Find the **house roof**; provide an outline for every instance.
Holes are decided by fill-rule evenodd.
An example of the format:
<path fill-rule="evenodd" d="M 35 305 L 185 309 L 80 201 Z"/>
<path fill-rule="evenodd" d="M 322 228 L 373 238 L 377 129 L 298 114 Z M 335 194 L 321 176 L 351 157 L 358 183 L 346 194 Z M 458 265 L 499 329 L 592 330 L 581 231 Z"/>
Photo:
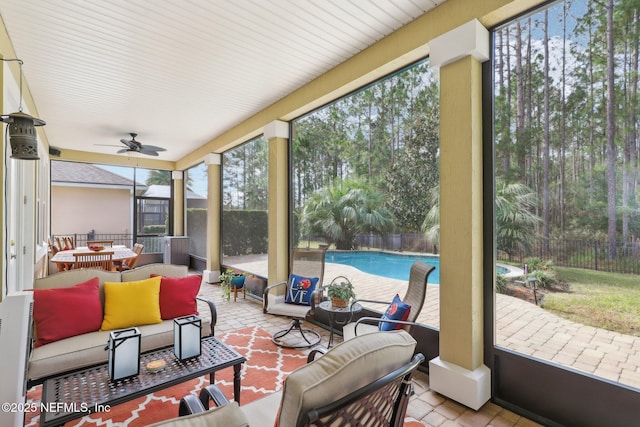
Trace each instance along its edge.
<path fill-rule="evenodd" d="M 58 161 L 51 161 L 51 178 L 52 184 L 61 183 L 95 184 L 113 186 L 125 186 L 129 187 L 133 186 L 134 181 L 95 165 L 91 164 L 70 162 Z M 138 183 L 137 186 L 139 187 L 142 185 Z"/>

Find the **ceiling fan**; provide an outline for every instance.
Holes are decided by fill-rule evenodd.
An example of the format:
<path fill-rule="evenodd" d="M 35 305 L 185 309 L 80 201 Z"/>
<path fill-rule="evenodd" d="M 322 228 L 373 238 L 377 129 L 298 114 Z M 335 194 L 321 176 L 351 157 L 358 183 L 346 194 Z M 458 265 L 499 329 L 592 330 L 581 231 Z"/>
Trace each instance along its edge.
<path fill-rule="evenodd" d="M 119 141 L 127 147 L 117 151 L 118 154 L 129 152 L 136 152 L 147 155 L 154 156 L 159 156 L 158 152 L 166 151 L 166 149 L 159 147 L 151 145 L 144 145 L 135 139 L 138 134 L 136 133 L 129 133 L 131 137 L 130 141 L 126 139 L 122 139 Z"/>

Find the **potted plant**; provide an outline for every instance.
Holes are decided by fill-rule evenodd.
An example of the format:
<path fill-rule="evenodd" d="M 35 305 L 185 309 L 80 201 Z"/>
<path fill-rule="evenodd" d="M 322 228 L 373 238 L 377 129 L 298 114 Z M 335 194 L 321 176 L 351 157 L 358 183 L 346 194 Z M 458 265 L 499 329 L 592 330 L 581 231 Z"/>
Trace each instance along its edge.
<path fill-rule="evenodd" d="M 335 307 L 342 308 L 346 307 L 351 299 L 355 299 L 355 294 L 353 286 L 349 280 L 344 277 L 340 276 L 332 280 L 332 282 L 327 286 L 327 295 L 331 298 L 332 306 Z"/>
<path fill-rule="evenodd" d="M 235 288 L 241 289 L 244 285 L 244 282 L 246 277 L 246 273 L 236 273 L 231 269 L 225 269 L 227 270 L 220 274 L 221 287 L 223 292 L 223 300 L 230 301 L 231 292 Z"/>

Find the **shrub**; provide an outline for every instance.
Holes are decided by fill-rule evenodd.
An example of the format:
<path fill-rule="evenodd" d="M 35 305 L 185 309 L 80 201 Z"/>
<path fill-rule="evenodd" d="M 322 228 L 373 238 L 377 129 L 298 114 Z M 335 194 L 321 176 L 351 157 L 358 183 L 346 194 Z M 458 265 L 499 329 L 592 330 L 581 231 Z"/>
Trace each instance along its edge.
<path fill-rule="evenodd" d="M 495 291 L 499 293 L 504 294 L 506 291 L 507 280 L 504 274 L 497 274 L 496 276 Z"/>
<path fill-rule="evenodd" d="M 162 235 L 166 234 L 166 225 L 145 225 L 142 230 L 144 234 L 157 234 Z"/>
<path fill-rule="evenodd" d="M 524 262 L 528 267 L 529 272 L 531 272 L 539 270 L 544 271 L 553 269 L 553 264 L 551 260 L 543 260 L 537 257 L 525 258 Z"/>
<path fill-rule="evenodd" d="M 556 284 L 557 280 L 555 272 L 551 270 L 536 270 L 529 273 L 528 278 L 537 278 L 537 284 L 539 288 L 548 288 Z"/>

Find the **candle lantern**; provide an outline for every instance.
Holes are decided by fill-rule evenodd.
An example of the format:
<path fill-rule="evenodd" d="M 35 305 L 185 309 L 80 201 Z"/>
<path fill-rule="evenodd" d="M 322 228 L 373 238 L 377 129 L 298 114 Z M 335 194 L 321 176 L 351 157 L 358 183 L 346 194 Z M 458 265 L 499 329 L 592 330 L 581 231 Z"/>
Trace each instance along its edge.
<path fill-rule="evenodd" d="M 141 334 L 137 328 L 130 328 L 111 332 L 107 348 L 109 352 L 108 359 L 108 367 L 111 380 L 117 380 L 139 374 Z"/>
<path fill-rule="evenodd" d="M 201 355 L 201 319 L 194 315 L 174 319 L 174 353 L 178 359 L 183 360 Z"/>

